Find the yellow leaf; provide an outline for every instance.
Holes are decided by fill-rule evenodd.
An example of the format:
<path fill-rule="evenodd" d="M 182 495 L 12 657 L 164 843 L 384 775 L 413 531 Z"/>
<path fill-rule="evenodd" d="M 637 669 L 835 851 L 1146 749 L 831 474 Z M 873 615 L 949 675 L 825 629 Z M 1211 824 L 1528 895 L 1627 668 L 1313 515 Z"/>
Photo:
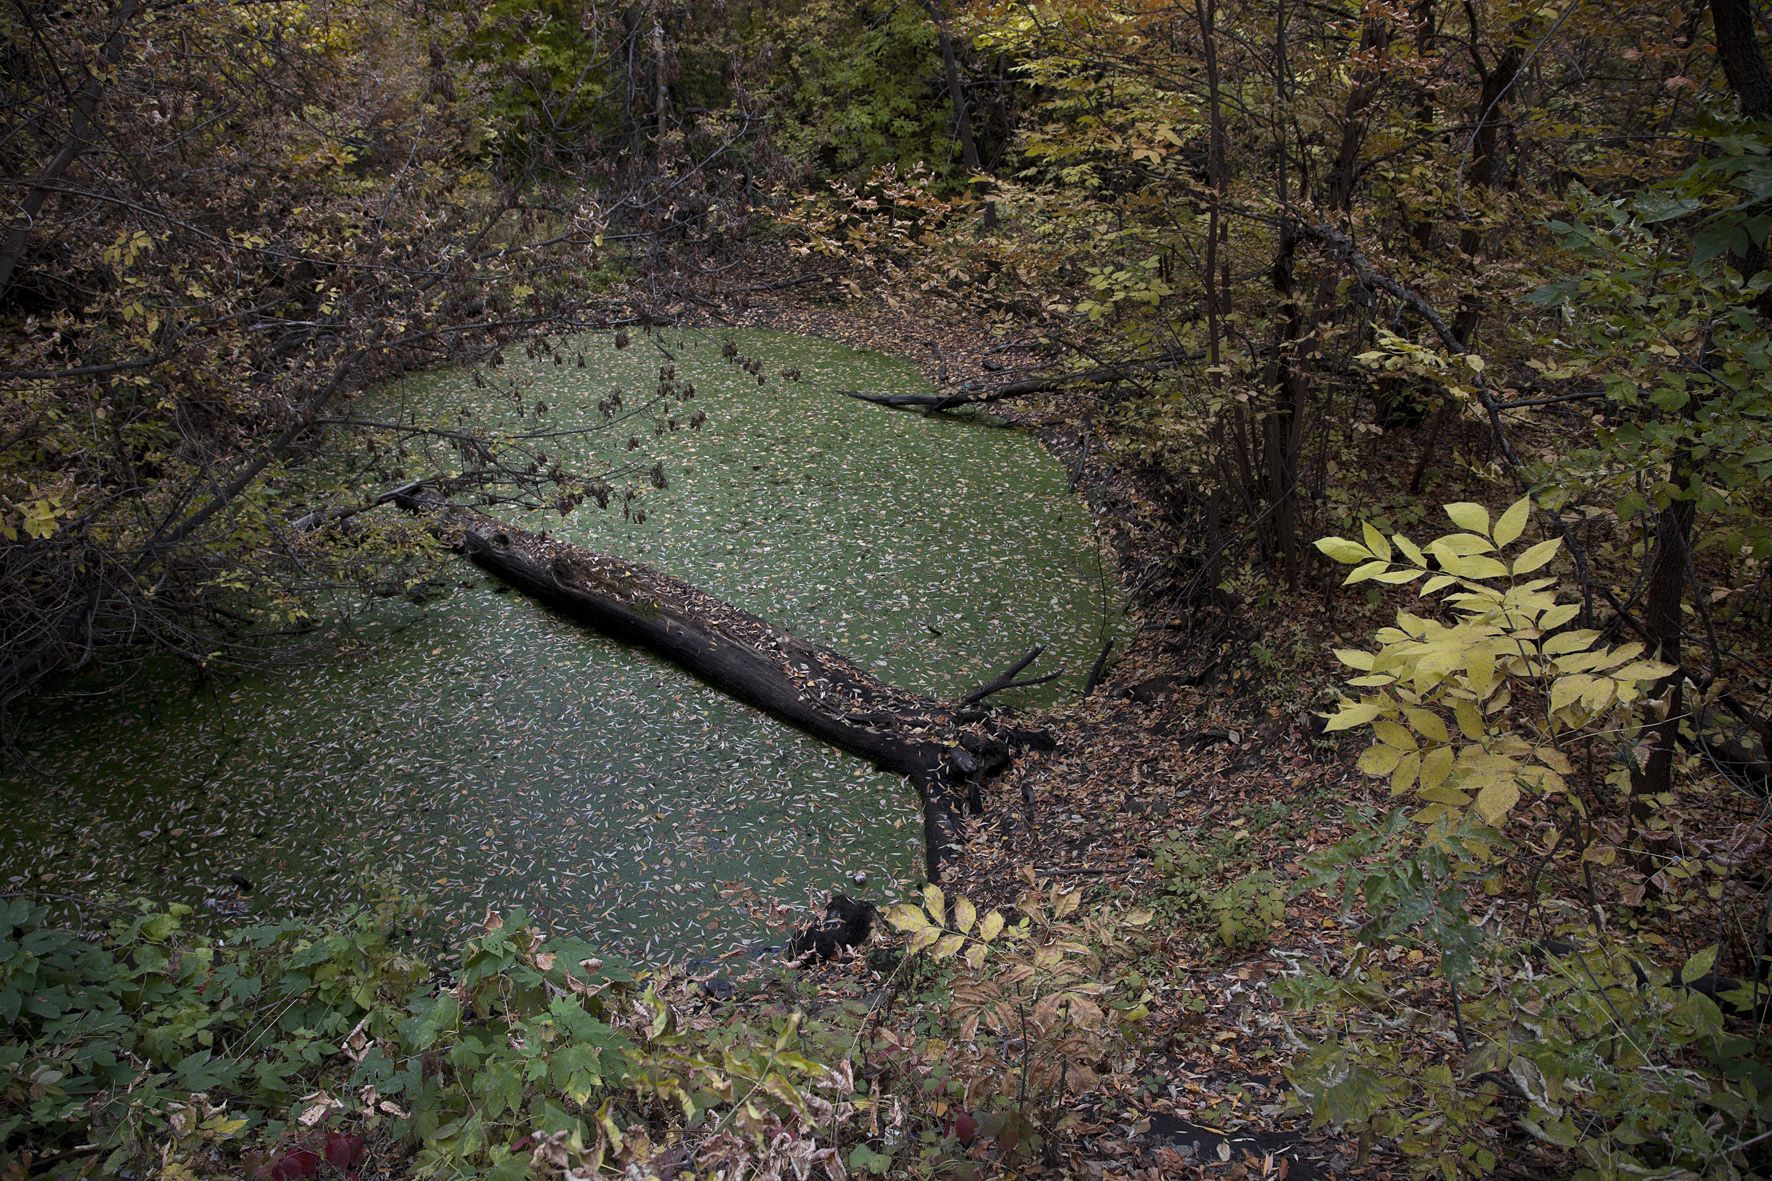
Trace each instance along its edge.
<path fill-rule="evenodd" d="M 1570 761 L 1563 752 L 1553 747 L 1536 747 L 1533 753 L 1544 765 L 1561 774 L 1572 774 L 1572 767 Z"/>
<path fill-rule="evenodd" d="M 1356 542 L 1338 537 L 1325 537 L 1315 542 L 1316 548 L 1334 561 L 1346 564 L 1368 561 L 1372 556 L 1368 550 Z"/>
<path fill-rule="evenodd" d="M 1053 912 L 1055 918 L 1063 918 L 1075 911 L 1080 901 L 1081 895 L 1081 890 L 1071 890 L 1060 894 L 1055 898 Z"/>
<path fill-rule="evenodd" d="M 1479 792 L 1476 799 L 1476 809 L 1485 821 L 1493 825 L 1504 819 L 1518 801 L 1521 794 L 1519 788 L 1510 780 L 1489 782 Z"/>
<path fill-rule="evenodd" d="M 1595 652 L 1574 653 L 1556 657 L 1553 662 L 1558 671 L 1568 673 L 1590 672 L 1610 662 L 1608 654 L 1603 650 Z"/>
<path fill-rule="evenodd" d="M 1560 678 L 1553 684 L 1550 697 L 1550 707 L 1553 712 L 1574 704 L 1589 687 L 1595 678 L 1587 675 L 1571 675 Z"/>
<path fill-rule="evenodd" d="M 1390 782 L 1391 794 L 1396 795 L 1409 790 L 1415 784 L 1421 765 L 1420 754 L 1410 753 L 1404 756 L 1393 770 Z"/>
<path fill-rule="evenodd" d="M 998 912 L 994 910 L 987 913 L 980 924 L 977 937 L 987 943 L 995 939 L 1001 932 L 1004 926 L 1003 916 Z"/>
<path fill-rule="evenodd" d="M 1329 717 L 1324 730 L 1328 732 L 1350 729 L 1371 721 L 1378 716 L 1381 711 L 1380 703 L 1372 701 L 1344 704 L 1336 714 Z"/>
<path fill-rule="evenodd" d="M 1367 749 L 1358 760 L 1357 766 L 1363 772 L 1374 777 L 1387 776 L 1393 771 L 1406 752 L 1395 747 L 1382 744 L 1378 744 Z"/>
<path fill-rule="evenodd" d="M 939 886 L 932 883 L 923 887 L 923 895 L 925 906 L 932 922 L 937 925 L 944 923 L 945 896 Z"/>
<path fill-rule="evenodd" d="M 1454 713 L 1462 735 L 1472 741 L 1480 740 L 1483 736 L 1485 729 L 1481 712 L 1473 702 L 1460 700 L 1453 703 Z"/>
<path fill-rule="evenodd" d="M 1495 548 L 1489 540 L 1480 534 L 1464 532 L 1445 535 L 1430 542 L 1428 548 L 1438 554 L 1449 554 L 1457 556 L 1473 554 L 1493 553 Z"/>
<path fill-rule="evenodd" d="M 891 926 L 901 932 L 921 930 L 929 926 L 926 917 L 920 907 L 907 903 L 899 903 L 886 908 L 884 915 Z"/>
<path fill-rule="evenodd" d="M 1441 556 L 1441 565 L 1446 572 L 1462 578 L 1480 579 L 1506 576 L 1509 570 L 1499 561 L 1491 557 L 1479 555 L 1468 556 Z"/>
<path fill-rule="evenodd" d="M 1423 759 L 1420 774 L 1420 785 L 1424 790 L 1438 787 L 1445 783 L 1453 766 L 1454 756 L 1451 746 L 1442 746 L 1430 751 Z"/>
<path fill-rule="evenodd" d="M 1656 681 L 1671 675 L 1676 671 L 1676 667 L 1670 664 L 1653 660 L 1642 660 L 1608 674 L 1618 681 Z"/>
<path fill-rule="evenodd" d="M 1553 635 L 1541 643 L 1540 650 L 1543 655 L 1550 656 L 1586 650 L 1598 638 L 1599 633 L 1593 630 L 1579 629 Z"/>
<path fill-rule="evenodd" d="M 1405 726 L 1393 721 L 1381 719 L 1373 723 L 1374 733 L 1381 743 L 1405 751 L 1414 751 L 1418 745 L 1414 736 Z"/>
<path fill-rule="evenodd" d="M 1417 733 L 1432 741 L 1442 743 L 1449 741 L 1449 733 L 1443 720 L 1430 710 L 1405 707 L 1403 712 L 1410 725 Z"/>
<path fill-rule="evenodd" d="M 969 898 L 963 896 L 956 899 L 954 906 L 954 916 L 953 925 L 956 930 L 963 933 L 970 930 L 976 918 L 976 911 L 974 905 Z"/>
<path fill-rule="evenodd" d="M 53 536 L 58 530 L 57 516 L 55 506 L 45 499 L 41 499 L 27 505 L 23 512 L 24 532 L 30 537 L 41 540 Z"/>
<path fill-rule="evenodd" d="M 1469 803 L 1470 798 L 1468 794 L 1455 788 L 1443 784 L 1428 788 L 1423 788 L 1419 794 L 1421 798 L 1432 803 L 1458 807 L 1462 807 Z"/>
<path fill-rule="evenodd" d="M 1472 502 L 1456 502 L 1444 506 L 1444 510 L 1455 525 L 1471 532 L 1487 536 L 1490 532 L 1488 511 L 1482 506 Z"/>
<path fill-rule="evenodd" d="M 1600 714 L 1612 703 L 1618 683 L 1606 677 L 1593 677 L 1590 684 L 1582 694 L 1582 705 L 1593 714 Z"/>
<path fill-rule="evenodd" d="M 1539 627 L 1546 631 L 1559 627 L 1573 620 L 1580 612 L 1580 608 L 1578 604 L 1571 603 L 1558 605 L 1544 612 L 1539 621 Z"/>
<path fill-rule="evenodd" d="M 948 934 L 940 937 L 934 944 L 930 952 L 931 957 L 938 960 L 949 958 L 962 946 L 965 941 L 963 936 L 956 934 Z"/>
<path fill-rule="evenodd" d="M 1399 551 L 1415 565 L 1420 566 L 1425 566 L 1425 559 L 1421 550 L 1417 547 L 1406 537 L 1400 533 L 1392 535 L 1392 540 Z"/>
<path fill-rule="evenodd" d="M 1371 670 L 1373 662 L 1373 654 L 1353 649 L 1335 649 L 1334 654 L 1340 662 L 1350 667 L 1364 671 Z"/>
<path fill-rule="evenodd" d="M 1529 517 L 1531 506 L 1531 501 L 1529 495 L 1521 498 L 1508 508 L 1496 522 L 1493 533 L 1494 540 L 1498 546 L 1505 547 L 1517 540 L 1522 533 Z"/>
<path fill-rule="evenodd" d="M 1551 539 L 1533 545 L 1523 552 L 1513 565 L 1512 573 L 1517 576 L 1539 569 L 1553 558 L 1561 544 L 1560 539 Z"/>
<path fill-rule="evenodd" d="M 1362 522 L 1362 529 L 1363 537 L 1367 546 L 1374 557 L 1380 560 L 1388 562 L 1391 557 L 1391 547 L 1382 534 L 1370 522 Z"/>
<path fill-rule="evenodd" d="M 1390 568 L 1388 562 L 1375 560 L 1363 564 L 1359 566 L 1347 576 L 1343 585 L 1350 585 L 1365 581 L 1385 572 Z"/>
<path fill-rule="evenodd" d="M 1487 647 L 1471 653 L 1467 669 L 1467 679 L 1471 689 L 1477 696 L 1479 700 L 1487 698 L 1495 685 L 1495 653 Z"/>

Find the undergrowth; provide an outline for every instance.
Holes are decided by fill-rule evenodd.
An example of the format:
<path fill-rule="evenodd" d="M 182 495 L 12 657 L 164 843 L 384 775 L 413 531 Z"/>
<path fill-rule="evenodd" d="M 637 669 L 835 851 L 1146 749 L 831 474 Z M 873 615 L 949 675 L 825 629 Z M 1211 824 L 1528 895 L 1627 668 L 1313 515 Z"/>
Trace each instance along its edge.
<path fill-rule="evenodd" d="M 319 925 L 295 921 L 247 926 L 210 940 L 185 930 L 188 908 L 139 905 L 96 938 L 51 923 L 41 906 L 15 898 L 0 909 L 0 1177 L 237 1176 L 276 1181 L 360 1173 L 497 1178 L 634 1175 L 691 1167 L 701 1176 L 976 1176 L 968 1151 L 1003 1163 L 1050 1158 L 1064 1134 L 1064 1097 L 1091 1089 L 1143 1015 L 1147 994 L 1129 964 L 1127 935 L 1150 920 L 1150 912 L 1078 911 L 1078 895 L 1029 889 L 1012 920 L 930 891 L 889 913 L 911 935 L 910 952 L 880 976 L 854 962 L 847 972 L 795 974 L 782 967 L 743 1003 L 725 1003 L 672 969 L 634 970 L 600 959 L 579 940 L 545 938 L 519 913 L 488 917 L 485 930 L 464 941 L 452 972 L 398 949 L 390 938 L 403 913 L 392 905 Z"/>

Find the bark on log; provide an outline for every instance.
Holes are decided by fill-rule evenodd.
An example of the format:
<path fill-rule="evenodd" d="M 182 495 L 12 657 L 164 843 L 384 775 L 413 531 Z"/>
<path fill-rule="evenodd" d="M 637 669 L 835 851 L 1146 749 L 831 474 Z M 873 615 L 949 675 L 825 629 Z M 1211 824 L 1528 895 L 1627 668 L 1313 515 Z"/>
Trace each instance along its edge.
<path fill-rule="evenodd" d="M 1035 376 L 1015 381 L 990 389 L 983 389 L 969 383 L 949 394 L 901 393 L 873 394 L 851 390 L 836 391 L 845 396 L 895 408 L 918 408 L 933 413 L 968 405 L 983 405 L 1018 397 L 1057 390 L 1070 385 L 1109 384 L 1143 374 L 1158 372 L 1200 359 L 1199 354 L 1172 355 L 1065 373 Z"/>
<path fill-rule="evenodd" d="M 450 511 L 434 493 L 403 491 L 394 502 L 404 509 L 428 515 L 439 538 L 478 566 L 531 597 L 605 633 L 655 653 L 736 698 L 834 746 L 909 778 L 921 794 L 924 812 L 926 874 L 934 882 L 959 846 L 962 809 L 977 809 L 983 783 L 1009 766 L 1018 749 L 1052 747 L 1050 736 L 959 705 L 950 705 L 894 688 L 835 652 L 806 642 L 752 614 L 652 568 L 489 520 Z"/>

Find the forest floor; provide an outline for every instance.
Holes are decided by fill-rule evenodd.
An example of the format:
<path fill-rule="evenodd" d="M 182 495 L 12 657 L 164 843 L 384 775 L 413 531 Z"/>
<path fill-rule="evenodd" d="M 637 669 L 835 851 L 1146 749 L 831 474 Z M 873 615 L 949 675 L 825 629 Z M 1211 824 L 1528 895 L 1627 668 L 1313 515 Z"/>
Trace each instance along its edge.
<path fill-rule="evenodd" d="M 1305 858 L 1347 835 L 1346 814 L 1383 798 L 1313 722 L 1338 674 L 1328 650 L 1338 629 L 1364 635 L 1366 619 L 1338 618 L 1329 594 L 1220 596 L 1208 612 L 1185 611 L 1169 568 L 1176 547 L 1151 480 L 1119 460 L 1090 426 L 1091 401 L 1070 394 L 1037 396 L 991 408 L 1038 437 L 1072 470 L 1129 594 L 1114 662 L 1093 694 L 1039 716 L 1059 741 L 1055 752 L 1028 754 L 993 784 L 963 860 L 946 887 L 985 906 L 1009 906 L 1025 887 L 1025 876 L 1139 899 L 1160 915 L 1145 974 L 1156 997 L 1134 1061 L 1104 1079 L 1104 1089 L 1070 1116 L 1069 1158 L 1058 1175 L 1133 1178 L 1407 1176 L 1400 1162 L 1308 1128 L 1308 1116 L 1288 1105 L 1287 1063 L 1300 1046 L 1270 985 L 1310 963 L 1327 968 L 1346 962 L 1355 924 L 1336 899 L 1318 890 L 1290 900 L 1282 915 L 1235 918 L 1228 939 L 1198 901 L 1224 885 L 1266 872 L 1287 892 L 1306 875 Z M 947 303 L 866 295 L 793 279 L 765 264 L 730 285 L 737 293 L 671 309 L 689 323 L 787 329 L 908 358 L 939 389 L 970 382 L 1000 383 L 1039 355 Z M 1427 983 L 1431 964 L 1398 966 Z M 1162 851 L 1187 849 L 1185 873 Z"/>

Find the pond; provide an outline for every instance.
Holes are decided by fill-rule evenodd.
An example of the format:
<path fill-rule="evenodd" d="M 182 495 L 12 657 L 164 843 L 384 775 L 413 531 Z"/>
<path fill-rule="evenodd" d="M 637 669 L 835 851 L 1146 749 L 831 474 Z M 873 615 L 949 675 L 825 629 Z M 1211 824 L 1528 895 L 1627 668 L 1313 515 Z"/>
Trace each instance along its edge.
<path fill-rule="evenodd" d="M 320 913 L 395 886 L 429 900 L 435 932 L 519 904 L 546 923 L 638 957 L 726 949 L 757 935 L 758 923 L 737 904 L 805 903 L 866 874 L 868 897 L 890 897 L 919 874 L 921 822 L 909 785 L 785 727 L 658 661 L 559 618 L 461 564 L 456 589 L 430 605 L 338 603 L 320 651 L 245 679 L 193 689 L 187 679 L 151 678 L 120 694 L 44 702 L 27 737 L 29 762 L 0 774 L 0 858 L 8 888 L 68 899 L 149 897 L 190 902 L 209 912 Z M 371 393 L 351 410 L 358 417 L 520 430 L 545 438 L 550 461 L 593 472 L 660 462 L 667 486 L 630 474 L 646 491 L 628 508 L 586 505 L 571 515 L 507 513 L 512 521 L 659 567 L 873 668 L 887 681 L 943 697 L 974 687 L 1038 642 L 1067 676 L 1002 700 L 1029 707 L 1075 694 L 1118 609 L 1090 519 L 1058 463 L 1027 435 L 978 422 L 897 412 L 838 395 L 839 388 L 898 391 L 928 388 L 908 362 L 826 341 L 758 330 L 682 330 L 615 341 L 606 333 L 566 339 L 551 356 L 512 356 L 483 381 L 467 370 L 424 374 Z M 656 396 L 663 367 L 694 399 L 660 405 Z M 511 420 L 513 405 L 547 409 Z"/>

